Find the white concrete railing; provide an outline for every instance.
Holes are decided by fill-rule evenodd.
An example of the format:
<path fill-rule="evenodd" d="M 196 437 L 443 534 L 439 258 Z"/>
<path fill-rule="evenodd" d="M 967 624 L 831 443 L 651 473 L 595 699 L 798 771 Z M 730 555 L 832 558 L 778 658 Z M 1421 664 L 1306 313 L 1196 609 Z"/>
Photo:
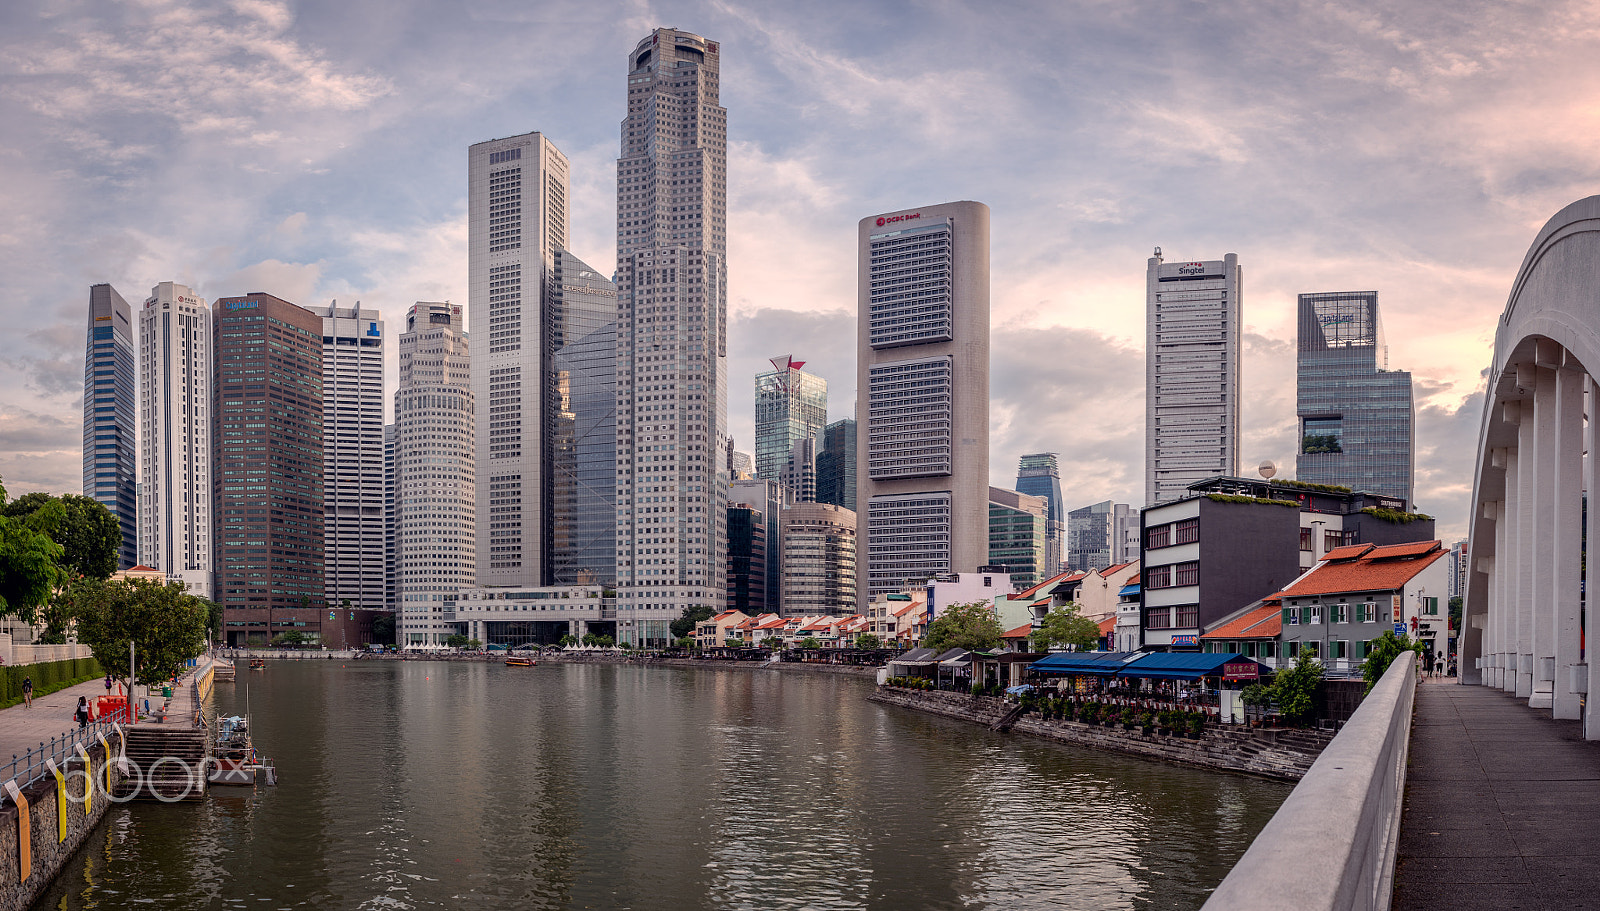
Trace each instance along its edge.
<path fill-rule="evenodd" d="M 0 661 L 7 665 L 24 665 L 92 657 L 92 651 L 87 645 L 77 644 L 21 645 L 4 643 L 0 645 Z"/>
<path fill-rule="evenodd" d="M 1414 660 L 1396 660 L 1204 905 L 1209 911 L 1275 911 L 1285 908 L 1307 911 L 1387 911 L 1391 901 L 1417 672 Z"/>

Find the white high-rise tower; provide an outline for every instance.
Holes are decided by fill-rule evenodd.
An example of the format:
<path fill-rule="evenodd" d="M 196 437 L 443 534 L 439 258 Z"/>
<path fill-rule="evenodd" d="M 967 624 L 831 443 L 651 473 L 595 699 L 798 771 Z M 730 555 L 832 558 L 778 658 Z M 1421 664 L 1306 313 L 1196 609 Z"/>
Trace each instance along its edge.
<path fill-rule="evenodd" d="M 209 599 L 212 594 L 211 380 L 213 367 L 211 310 L 187 286 L 165 281 L 154 287 L 139 314 L 139 403 L 141 434 L 138 540 L 140 563 L 164 571 L 169 578 L 184 581 L 190 594 Z"/>
<path fill-rule="evenodd" d="M 380 312 L 359 307 L 338 308 L 335 301 L 319 313 L 322 321 L 325 592 L 329 609 L 343 608 L 346 600 L 353 609 L 378 610 L 385 609 L 384 428 L 384 325 Z"/>
<path fill-rule="evenodd" d="M 548 571 L 544 565 L 549 529 L 544 527 L 548 489 L 542 465 L 546 442 L 544 378 L 549 368 L 543 312 L 552 295 L 551 283 L 556 251 L 568 247 L 570 168 L 564 155 L 539 132 L 476 143 L 469 148 L 469 321 L 473 349 L 472 390 L 475 408 L 477 549 L 476 584 L 482 586 L 541 586 Z"/>
<path fill-rule="evenodd" d="M 396 393 L 393 455 L 395 583 L 399 600 L 397 645 L 440 646 L 455 629 L 445 615 L 453 613 L 457 592 L 474 584 L 476 539 L 474 455 L 474 412 L 467 338 L 462 331 L 462 308 L 448 303 L 417 302 L 409 311 L 399 342 L 399 385 Z"/>
<path fill-rule="evenodd" d="M 1236 254 L 1226 254 L 1223 260 L 1165 264 L 1159 247 L 1147 264 L 1146 504 L 1151 505 L 1185 496 L 1189 484 L 1221 475 L 1239 475 L 1241 327 L 1241 272 Z"/>
<path fill-rule="evenodd" d="M 667 644 L 670 624 L 688 606 L 720 607 L 724 603 L 727 471 L 718 457 L 726 432 L 726 110 L 719 105 L 719 43 L 677 29 L 661 28 L 639 42 L 628 58 L 628 107 L 620 132 L 617 197 L 618 362 L 617 367 L 617 515 L 618 635 L 624 641 L 642 645 Z"/>

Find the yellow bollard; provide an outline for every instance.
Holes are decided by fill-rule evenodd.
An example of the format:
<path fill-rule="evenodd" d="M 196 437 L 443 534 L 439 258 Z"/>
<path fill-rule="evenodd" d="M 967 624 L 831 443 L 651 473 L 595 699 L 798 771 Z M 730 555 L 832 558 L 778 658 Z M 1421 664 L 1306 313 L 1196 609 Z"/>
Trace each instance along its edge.
<path fill-rule="evenodd" d="M 67 834 L 67 801 L 64 771 L 56 764 L 54 758 L 50 758 L 45 762 L 56 780 L 57 786 L 58 844 L 64 842 Z"/>
<path fill-rule="evenodd" d="M 87 818 L 92 808 L 92 796 L 94 781 L 92 763 L 88 754 L 81 742 L 76 747 L 77 753 L 83 763 L 85 776 L 83 809 Z"/>
<path fill-rule="evenodd" d="M 108 744 L 103 734 L 98 734 L 98 739 L 102 748 L 104 788 L 108 798 L 112 792 L 111 773 L 111 757 Z"/>
<path fill-rule="evenodd" d="M 19 878 L 19 884 L 25 882 L 31 874 L 31 830 L 28 803 L 14 779 L 6 782 L 4 787 L 16 804 L 18 811 Z"/>

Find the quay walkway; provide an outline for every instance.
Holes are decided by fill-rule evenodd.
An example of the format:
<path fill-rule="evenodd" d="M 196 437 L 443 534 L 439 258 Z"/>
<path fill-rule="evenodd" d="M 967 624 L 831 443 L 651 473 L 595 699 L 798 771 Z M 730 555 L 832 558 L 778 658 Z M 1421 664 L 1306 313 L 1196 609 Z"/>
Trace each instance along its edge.
<path fill-rule="evenodd" d="M 1584 741 L 1577 721 L 1557 721 L 1498 689 L 1431 678 L 1418 684 L 1396 867 L 1394 911 L 1550 909 L 1600 908 L 1600 804 L 1600 743 Z"/>

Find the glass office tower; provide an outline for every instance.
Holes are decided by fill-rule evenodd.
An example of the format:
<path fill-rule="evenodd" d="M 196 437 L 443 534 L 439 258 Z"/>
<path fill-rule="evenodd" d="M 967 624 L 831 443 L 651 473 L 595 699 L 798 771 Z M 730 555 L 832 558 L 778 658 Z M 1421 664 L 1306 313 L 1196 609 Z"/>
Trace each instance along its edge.
<path fill-rule="evenodd" d="M 616 584 L 616 384 L 617 286 L 567 251 L 556 251 L 554 278 L 545 320 L 552 373 L 546 382 L 547 458 L 548 509 L 549 584 Z"/>
<path fill-rule="evenodd" d="M 1299 326 L 1297 404 L 1301 435 L 1296 475 L 1299 481 L 1347 486 L 1357 490 L 1400 498 L 1412 505 L 1413 478 L 1414 404 L 1410 372 L 1388 369 L 1388 355 L 1375 291 L 1301 294 L 1299 298 Z"/>
<path fill-rule="evenodd" d="M 91 285 L 84 379 L 82 461 L 82 494 L 104 504 L 118 519 L 122 538 L 118 556 L 119 569 L 131 568 L 137 561 L 137 481 L 136 422 L 137 408 L 133 327 L 129 305 L 110 284 Z"/>

